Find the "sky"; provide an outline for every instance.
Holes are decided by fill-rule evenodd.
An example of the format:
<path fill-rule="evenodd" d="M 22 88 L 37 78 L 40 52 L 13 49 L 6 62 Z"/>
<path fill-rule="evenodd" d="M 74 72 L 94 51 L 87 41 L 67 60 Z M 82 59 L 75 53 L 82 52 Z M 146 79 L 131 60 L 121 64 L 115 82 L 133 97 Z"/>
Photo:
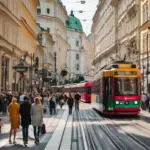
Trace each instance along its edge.
<path fill-rule="evenodd" d="M 74 15 L 79 19 L 80 19 L 81 23 L 82 23 L 83 29 L 87 36 L 88 35 L 92 32 L 91 31 L 92 19 L 94 15 L 97 8 L 98 2 L 100 0 L 85 0 L 86 2 L 85 4 L 81 4 L 80 1 L 81 0 L 61 0 L 66 7 L 68 14 L 69 15 L 71 10 L 72 10 L 74 11 Z M 79 13 L 80 10 L 84 11 L 83 13 Z M 83 20 L 87 19 L 86 20 L 86 21 Z"/>

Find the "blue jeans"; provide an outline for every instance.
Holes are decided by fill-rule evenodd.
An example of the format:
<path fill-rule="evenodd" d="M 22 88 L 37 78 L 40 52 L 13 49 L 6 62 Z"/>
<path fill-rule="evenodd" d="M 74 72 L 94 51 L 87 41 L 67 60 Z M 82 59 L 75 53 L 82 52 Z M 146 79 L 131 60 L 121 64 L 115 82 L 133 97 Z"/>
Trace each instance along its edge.
<path fill-rule="evenodd" d="M 26 141 L 27 143 L 28 139 L 28 132 L 29 126 L 25 126 L 23 127 L 22 128 L 23 140 L 24 141 Z"/>
<path fill-rule="evenodd" d="M 41 127 L 39 127 L 33 126 L 34 132 L 34 136 L 35 138 L 39 137 L 40 131 L 41 131 Z"/>

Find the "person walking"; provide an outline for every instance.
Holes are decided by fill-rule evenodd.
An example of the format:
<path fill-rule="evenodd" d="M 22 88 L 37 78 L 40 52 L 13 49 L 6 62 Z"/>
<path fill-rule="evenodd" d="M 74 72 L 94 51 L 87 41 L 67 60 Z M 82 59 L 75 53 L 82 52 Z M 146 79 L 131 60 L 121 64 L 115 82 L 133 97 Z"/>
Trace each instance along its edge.
<path fill-rule="evenodd" d="M 17 99 L 16 98 L 12 98 L 12 102 L 9 104 L 8 109 L 9 116 L 10 120 L 11 127 L 10 128 L 9 143 L 12 144 L 11 138 L 12 134 L 12 131 L 14 131 L 13 145 L 14 144 L 16 144 L 16 141 L 15 141 L 17 129 L 19 129 L 20 122 L 19 115 L 19 104 L 17 103 Z"/>
<path fill-rule="evenodd" d="M 31 108 L 31 123 L 33 126 L 35 140 L 35 144 L 38 144 L 39 142 L 39 137 L 40 133 L 43 120 L 43 105 L 42 107 L 41 102 L 39 98 L 37 96 L 34 101 L 34 103 Z"/>
<path fill-rule="evenodd" d="M 52 94 L 52 96 L 49 101 L 49 109 L 51 116 L 54 111 L 54 115 L 56 112 L 56 100 L 54 96 Z"/>
<path fill-rule="evenodd" d="M 61 110 L 64 104 L 65 103 L 63 94 L 61 94 L 59 98 L 59 103 Z"/>
<path fill-rule="evenodd" d="M 142 103 L 142 107 L 140 107 L 144 110 L 146 110 L 146 103 L 147 97 L 145 93 L 143 92 L 141 96 Z"/>
<path fill-rule="evenodd" d="M 74 99 L 73 99 L 71 94 L 69 94 L 69 97 L 67 102 L 69 109 L 69 114 L 72 114 L 72 110 L 74 102 Z"/>
<path fill-rule="evenodd" d="M 79 104 L 81 97 L 77 92 L 74 97 L 75 101 L 75 110 L 78 110 L 79 112 Z"/>
<path fill-rule="evenodd" d="M 27 145 L 28 143 L 28 132 L 29 126 L 31 123 L 31 104 L 29 102 L 28 96 L 27 98 L 25 95 L 24 100 L 24 101 L 22 105 L 20 105 L 20 109 L 19 112 L 21 116 L 21 123 L 22 129 L 23 139 L 24 145 Z"/>

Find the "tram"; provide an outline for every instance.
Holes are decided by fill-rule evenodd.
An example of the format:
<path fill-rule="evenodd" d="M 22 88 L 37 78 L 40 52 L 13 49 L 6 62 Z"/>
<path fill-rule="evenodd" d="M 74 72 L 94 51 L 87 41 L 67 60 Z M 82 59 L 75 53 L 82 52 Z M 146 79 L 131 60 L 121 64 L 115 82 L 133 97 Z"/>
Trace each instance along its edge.
<path fill-rule="evenodd" d="M 63 89 L 63 92 L 67 94 L 70 93 L 74 93 L 78 92 L 79 93 L 81 97 L 81 101 L 88 103 L 92 102 L 91 101 L 91 90 L 92 82 L 83 82 L 85 83 L 81 83 L 70 85 L 65 85 Z"/>
<path fill-rule="evenodd" d="M 114 63 L 101 69 L 100 72 L 99 76 L 97 80 L 93 81 L 92 86 L 92 96 L 91 100 L 94 107 L 95 108 L 99 111 L 104 114 L 111 115 L 138 115 L 140 111 L 141 102 L 140 81 L 140 72 L 138 68 L 135 64 L 128 62 L 120 61 L 118 61 Z"/>

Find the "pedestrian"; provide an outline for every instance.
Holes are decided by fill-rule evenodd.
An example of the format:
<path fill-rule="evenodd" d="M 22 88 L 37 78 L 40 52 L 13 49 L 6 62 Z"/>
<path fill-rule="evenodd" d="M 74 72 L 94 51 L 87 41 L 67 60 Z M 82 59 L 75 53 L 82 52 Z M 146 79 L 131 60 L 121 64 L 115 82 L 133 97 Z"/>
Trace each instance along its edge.
<path fill-rule="evenodd" d="M 78 110 L 79 112 L 79 104 L 81 97 L 77 92 L 74 97 L 75 101 L 75 110 Z"/>
<path fill-rule="evenodd" d="M 59 103 L 61 110 L 64 104 L 65 103 L 63 94 L 61 94 L 59 98 Z"/>
<path fill-rule="evenodd" d="M 55 115 L 56 111 L 56 100 L 54 96 L 52 95 L 49 101 L 49 109 L 51 116 L 53 113 L 53 111 Z"/>
<path fill-rule="evenodd" d="M 3 111 L 3 102 L 2 95 L 0 95 L 0 113 L 4 112 Z"/>
<path fill-rule="evenodd" d="M 24 91 L 21 96 L 20 94 L 19 101 L 19 102 L 21 105 L 24 101 L 24 97 L 26 96 L 26 93 Z"/>
<path fill-rule="evenodd" d="M 143 92 L 141 96 L 142 104 L 142 109 L 145 110 L 146 110 L 146 103 L 147 97 L 145 93 Z"/>
<path fill-rule="evenodd" d="M 34 103 L 31 108 L 31 123 L 33 126 L 35 140 L 35 144 L 38 144 L 39 142 L 39 136 L 41 129 L 41 128 L 43 121 L 43 105 L 42 107 L 41 102 L 40 100 L 37 96 L 34 101 Z"/>
<path fill-rule="evenodd" d="M 3 113 L 6 114 L 7 114 L 7 102 L 5 94 L 2 95 L 3 103 Z"/>
<path fill-rule="evenodd" d="M 24 101 L 22 105 L 20 105 L 20 109 L 19 112 L 21 116 L 21 123 L 22 129 L 23 139 L 24 145 L 28 144 L 28 132 L 29 126 L 31 123 L 31 103 L 30 105 L 29 100 L 25 95 L 24 100 Z"/>
<path fill-rule="evenodd" d="M 11 127 L 10 128 L 9 143 L 12 144 L 11 138 L 12 134 L 12 131 L 14 131 L 13 145 L 14 144 L 16 144 L 16 141 L 15 141 L 17 129 L 19 129 L 20 122 L 19 115 L 19 104 L 17 103 L 17 99 L 16 98 L 12 98 L 12 102 L 9 104 L 8 108 L 9 116 Z"/>
<path fill-rule="evenodd" d="M 67 102 L 69 109 L 69 114 L 72 114 L 72 110 L 74 102 L 74 99 L 73 99 L 71 94 L 69 94 L 69 97 Z"/>

